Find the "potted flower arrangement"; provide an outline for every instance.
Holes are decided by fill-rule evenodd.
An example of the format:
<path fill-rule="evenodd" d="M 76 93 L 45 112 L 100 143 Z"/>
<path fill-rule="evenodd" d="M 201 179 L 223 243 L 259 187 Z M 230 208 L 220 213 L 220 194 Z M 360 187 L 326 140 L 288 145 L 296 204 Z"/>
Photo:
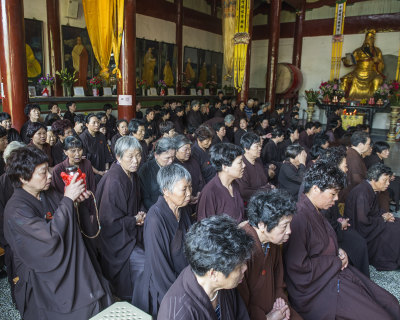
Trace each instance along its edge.
<path fill-rule="evenodd" d="M 179 76 L 180 80 L 181 90 L 181 94 L 189 94 L 190 89 L 192 86 L 192 82 L 191 80 L 186 78 L 186 73 L 182 73 L 180 77 Z"/>
<path fill-rule="evenodd" d="M 75 78 L 76 72 L 75 70 L 73 73 L 68 71 L 67 69 L 63 69 L 59 71 L 56 71 L 56 75 L 59 76 L 60 80 L 61 80 L 64 87 L 64 92 L 66 96 L 72 96 L 72 90 L 73 84 L 79 80 Z"/>
<path fill-rule="evenodd" d="M 383 102 L 387 100 L 390 93 L 390 88 L 391 84 L 390 80 L 389 82 L 385 81 L 375 92 L 373 96 L 375 101 L 378 106 L 383 105 Z"/>
<path fill-rule="evenodd" d="M 41 77 L 38 81 L 38 82 L 42 87 L 43 88 L 41 94 L 43 95 L 41 96 L 46 96 L 50 97 L 51 95 L 51 88 L 55 81 L 55 78 L 47 74 L 47 76 Z"/>
<path fill-rule="evenodd" d="M 96 76 L 92 78 L 89 83 L 92 88 L 93 96 L 99 96 L 99 88 L 101 87 L 102 83 L 101 79 L 98 77 Z"/>
<path fill-rule="evenodd" d="M 321 82 L 319 89 L 321 90 L 321 92 L 323 99 L 324 102 L 329 103 L 333 98 L 336 94 L 336 92 L 339 88 L 339 85 L 333 81 L 329 81 L 325 82 Z"/>
<path fill-rule="evenodd" d="M 217 87 L 218 85 L 216 81 L 212 80 L 207 82 L 206 86 L 210 91 L 210 95 L 214 95 Z"/>
<path fill-rule="evenodd" d="M 165 96 L 166 92 L 165 91 L 167 87 L 167 86 L 164 80 L 159 80 L 157 83 L 157 84 L 159 91 L 160 96 Z"/>
<path fill-rule="evenodd" d="M 138 78 L 137 82 L 137 86 L 141 89 L 142 96 L 145 96 L 146 94 L 147 84 L 146 80 L 139 80 Z"/>
<path fill-rule="evenodd" d="M 196 86 L 197 94 L 199 96 L 201 96 L 203 94 L 203 90 L 204 88 L 202 83 L 200 82 L 198 82 Z"/>

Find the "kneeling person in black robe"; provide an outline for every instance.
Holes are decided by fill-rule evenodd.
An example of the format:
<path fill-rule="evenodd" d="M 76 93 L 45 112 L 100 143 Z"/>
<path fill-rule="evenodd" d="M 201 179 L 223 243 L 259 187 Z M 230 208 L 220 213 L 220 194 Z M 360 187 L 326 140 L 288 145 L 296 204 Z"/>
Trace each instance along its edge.
<path fill-rule="evenodd" d="M 85 247 L 78 227 L 74 209 L 74 201 L 81 201 L 88 197 L 82 180 L 77 181 L 76 174 L 66 189 L 63 197 L 53 190 L 49 189 L 51 182 L 51 175 L 48 170 L 48 158 L 38 149 L 31 147 L 25 147 L 11 152 L 7 173 L 15 188 L 14 194 L 8 202 L 5 209 L 4 224 L 5 237 L 13 252 L 16 278 L 15 293 L 17 307 L 23 319 L 27 320 L 48 319 L 88 319 L 100 311 L 109 304 L 110 300 L 106 293 L 105 287 L 101 284 L 96 274 Z"/>
<path fill-rule="evenodd" d="M 249 319 L 245 304 L 235 288 L 243 280 L 244 274 L 247 269 L 246 260 L 249 259 L 254 241 L 246 232 L 238 227 L 234 220 L 226 216 L 214 216 L 196 223 L 186 235 L 185 244 L 185 254 L 190 265 L 185 268 L 166 294 L 161 304 L 157 320 L 197 319 L 202 320 L 216 319 L 233 320 L 237 319 L 244 320 Z"/>

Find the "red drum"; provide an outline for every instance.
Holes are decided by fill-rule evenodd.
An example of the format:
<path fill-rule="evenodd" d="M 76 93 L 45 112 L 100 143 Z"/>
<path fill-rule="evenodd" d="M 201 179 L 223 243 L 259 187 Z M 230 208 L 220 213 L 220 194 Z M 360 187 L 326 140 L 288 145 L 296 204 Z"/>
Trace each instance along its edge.
<path fill-rule="evenodd" d="M 303 82 L 303 77 L 300 69 L 293 65 L 288 63 L 278 63 L 277 67 L 276 86 L 276 94 L 283 95 L 289 95 L 294 93 L 299 90 Z"/>

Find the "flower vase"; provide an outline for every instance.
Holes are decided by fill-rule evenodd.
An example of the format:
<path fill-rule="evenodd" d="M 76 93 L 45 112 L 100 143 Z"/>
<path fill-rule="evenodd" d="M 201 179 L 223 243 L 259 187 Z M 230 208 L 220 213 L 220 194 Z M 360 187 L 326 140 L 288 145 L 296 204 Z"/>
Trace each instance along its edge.
<path fill-rule="evenodd" d="M 99 95 L 99 89 L 97 88 L 92 88 L 93 95 L 94 97 L 98 97 Z"/>
<path fill-rule="evenodd" d="M 315 102 L 308 102 L 306 113 L 307 113 L 307 122 L 311 122 L 312 120 L 312 118 L 314 111 Z"/>
<path fill-rule="evenodd" d="M 142 96 L 146 96 L 146 90 L 143 86 L 141 89 L 142 91 Z"/>
<path fill-rule="evenodd" d="M 160 91 L 160 96 L 165 96 L 165 90 L 163 87 Z"/>
<path fill-rule="evenodd" d="M 42 96 L 46 97 L 50 97 L 51 95 L 51 86 L 48 86 L 44 87 L 41 93 Z"/>
<path fill-rule="evenodd" d="M 197 92 L 197 96 L 202 96 L 202 89 L 198 89 Z"/>
<path fill-rule="evenodd" d="M 64 84 L 64 95 L 67 97 L 72 97 L 73 89 L 73 88 L 72 84 Z"/>

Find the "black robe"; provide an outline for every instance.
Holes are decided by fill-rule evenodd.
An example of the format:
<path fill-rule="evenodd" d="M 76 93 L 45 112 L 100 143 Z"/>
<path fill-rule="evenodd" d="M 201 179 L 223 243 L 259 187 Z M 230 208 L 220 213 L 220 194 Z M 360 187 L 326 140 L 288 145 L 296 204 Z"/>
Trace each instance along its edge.
<path fill-rule="evenodd" d="M 185 169 L 187 169 L 191 176 L 192 180 L 192 195 L 197 197 L 197 193 L 202 191 L 203 187 L 205 186 L 205 182 L 201 172 L 200 166 L 196 160 L 192 157 L 190 157 L 187 161 L 183 162 L 179 161 L 180 160 L 175 159 L 175 163 L 182 165 Z"/>
<path fill-rule="evenodd" d="M 246 133 L 248 132 L 248 130 L 244 130 L 240 128 L 234 133 L 234 144 L 240 146 L 241 146 L 240 141 L 241 137 Z"/>
<path fill-rule="evenodd" d="M 188 132 L 189 132 L 193 133 L 202 123 L 203 121 L 202 116 L 200 111 L 196 111 L 190 110 L 187 114 L 187 124 Z"/>
<path fill-rule="evenodd" d="M 8 143 L 9 143 L 13 141 L 17 141 L 22 142 L 22 140 L 17 130 L 13 128 L 11 128 L 7 131 L 7 135 Z"/>
<path fill-rule="evenodd" d="M 336 235 L 330 224 L 314 206 L 304 193 L 297 204 L 297 211 L 291 223 L 291 235 L 284 251 L 285 279 L 291 304 L 298 313 L 306 320 L 323 319 L 400 319 L 400 307 L 396 298 L 388 292 L 377 285 L 351 265 L 341 271 L 342 263 L 338 255 L 338 247 Z"/>
<path fill-rule="evenodd" d="M 100 171 L 105 171 L 106 167 L 106 163 L 111 163 L 113 160 L 112 156 L 108 148 L 106 138 L 102 133 L 98 132 L 94 137 L 90 134 L 88 130 L 86 130 L 80 134 L 80 138 L 83 144 L 84 153 L 86 157 L 92 164 L 94 168 Z"/>
<path fill-rule="evenodd" d="M 301 183 L 302 183 L 304 174 L 307 168 L 301 163 L 297 169 L 292 163 L 288 161 L 284 161 L 280 169 L 278 178 L 279 188 L 283 189 L 287 191 L 296 199 L 298 195 Z"/>
<path fill-rule="evenodd" d="M 30 123 L 33 123 L 29 120 L 25 122 L 21 128 L 20 132 L 20 136 L 22 140 L 25 144 L 28 144 L 30 142 L 30 138 L 27 137 L 27 129 Z"/>
<path fill-rule="evenodd" d="M 166 202 L 164 197 L 160 196 L 155 204 L 150 209 L 147 214 L 144 225 L 145 263 L 145 269 L 143 275 L 134 290 L 133 304 L 142 310 L 156 317 L 162 300 L 168 290 L 177 278 L 181 271 L 188 265 L 183 250 L 184 238 L 191 224 L 190 219 L 191 210 L 188 207 L 180 208 L 180 220 L 178 221 Z"/>
<path fill-rule="evenodd" d="M 167 292 L 161 304 L 157 320 L 176 320 L 185 319 L 208 320 L 218 320 L 215 311 L 208 297 L 203 288 L 199 285 L 195 276 L 189 265 L 181 273 L 177 279 Z M 245 320 L 250 319 L 245 306 L 241 298 L 236 289 L 224 290 L 219 290 L 218 296 L 221 314 L 221 319 L 226 320 Z"/>
<path fill-rule="evenodd" d="M 14 253 L 15 274 L 19 279 L 15 286 L 15 295 L 18 309 L 25 320 L 34 319 L 87 319 L 94 315 L 111 302 L 95 272 L 82 240 L 77 223 L 72 200 L 59 194 L 53 190 L 44 191 L 40 194 L 42 202 L 21 188 L 17 188 L 5 207 L 4 226 L 5 237 Z M 46 217 L 50 212 L 52 219 L 47 222 Z"/>
<path fill-rule="evenodd" d="M 270 164 L 274 164 L 277 168 L 278 169 L 282 165 L 281 162 L 285 159 L 281 157 L 281 152 L 278 145 L 273 141 L 271 140 L 262 148 L 261 158 L 264 164 L 266 165 Z"/>
<path fill-rule="evenodd" d="M 183 119 L 182 115 L 181 118 L 174 113 L 171 116 L 171 120 L 174 124 L 175 131 L 179 134 L 183 134 L 184 132 L 185 127 L 184 126 Z"/>
<path fill-rule="evenodd" d="M 159 186 L 157 182 L 157 175 L 160 168 L 154 157 L 143 164 L 140 168 L 138 173 L 142 195 L 143 203 L 146 210 L 149 210 L 152 205 L 157 201 L 159 196 L 161 195 L 161 191 Z"/>
<path fill-rule="evenodd" d="M 217 175 L 203 188 L 199 198 L 196 212 L 197 214 L 198 221 L 216 215 L 226 214 L 235 220 L 239 223 L 245 218 L 244 203 L 240 193 L 238 183 L 235 181 L 232 182 L 233 198 L 230 194 L 227 188 L 223 186 L 218 175 Z"/>
<path fill-rule="evenodd" d="M 71 123 L 73 128 L 75 126 L 75 122 L 74 119 L 76 114 L 71 112 L 68 109 L 64 114 L 63 119 L 69 120 Z"/>
<path fill-rule="evenodd" d="M 142 227 L 136 225 L 136 216 L 141 209 L 141 200 L 139 183 L 137 174 L 133 173 L 130 179 L 118 163 L 114 163 L 101 180 L 97 187 L 96 196 L 102 228 L 100 236 L 101 258 L 101 263 L 103 272 L 106 277 L 111 283 L 117 296 L 120 297 L 132 297 L 133 290 L 131 278 L 130 260 L 130 256 L 134 248 L 138 245 L 142 246 L 141 241 Z"/>
<path fill-rule="evenodd" d="M 365 180 L 352 189 L 347 197 L 345 205 L 345 216 L 350 218 L 351 227 L 356 229 L 367 241 L 369 257 L 370 263 L 378 270 L 394 270 L 400 267 L 400 219 L 395 217 L 395 222 L 385 222 L 382 216 L 386 211 L 379 207 L 378 198 L 371 185 L 367 180 Z"/>
<path fill-rule="evenodd" d="M 199 163 L 203 177 L 205 181 L 205 183 L 207 183 L 216 175 L 216 171 L 214 167 L 212 166 L 209 153 L 200 148 L 200 147 L 197 142 L 197 141 L 193 144 L 191 152 L 192 151 L 191 157 L 192 157 Z"/>
<path fill-rule="evenodd" d="M 66 159 L 66 156 L 64 152 L 64 148 L 63 143 L 59 140 L 58 140 L 55 145 L 51 148 L 51 152 L 54 166 L 62 162 Z"/>

